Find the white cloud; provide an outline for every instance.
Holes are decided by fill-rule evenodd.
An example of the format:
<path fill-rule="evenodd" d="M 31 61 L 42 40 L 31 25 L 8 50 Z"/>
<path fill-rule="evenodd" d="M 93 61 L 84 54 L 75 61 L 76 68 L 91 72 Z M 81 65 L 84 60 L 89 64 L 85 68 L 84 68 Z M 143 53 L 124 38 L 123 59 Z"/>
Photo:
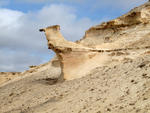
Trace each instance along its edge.
<path fill-rule="evenodd" d="M 47 60 L 52 56 L 52 54 L 47 48 L 47 42 L 45 37 L 44 34 L 37 31 L 41 28 L 46 27 L 50 25 L 58 24 L 61 25 L 62 31 L 62 32 L 67 39 L 71 40 L 75 40 L 79 39 L 84 35 L 84 31 L 91 26 L 97 22 L 92 22 L 90 19 L 86 18 L 77 19 L 77 15 L 75 13 L 75 9 L 71 7 L 64 5 L 60 5 L 52 4 L 52 5 L 44 7 L 40 10 L 35 12 L 23 13 L 23 12 L 0 8 L 0 71 L 21 71 L 25 69 L 30 65 L 34 65 L 45 62 Z"/>
<path fill-rule="evenodd" d="M 24 69 L 28 69 L 29 64 L 30 65 L 34 65 L 33 64 L 35 65 L 39 63 L 39 62 L 43 62 L 43 59 L 40 58 L 40 56 L 36 56 L 36 57 L 31 54 L 33 53 L 28 52 L 21 50 L 23 51 L 11 51 L 13 50 L 9 51 L 4 49 L 5 50 L 0 50 L 0 71 L 23 71 Z"/>
<path fill-rule="evenodd" d="M 9 0 L 0 0 L 0 6 L 4 6 L 9 4 Z"/>
<path fill-rule="evenodd" d="M 10 30 L 11 29 L 12 30 L 13 28 L 17 29 L 15 28 L 19 28 L 20 21 L 19 23 L 20 18 L 24 15 L 22 12 L 10 10 L 8 9 L 2 9 L 1 7 L 0 12 L 0 21 L 1 25 L 0 26 L 0 30 L 4 31 L 5 30 Z"/>

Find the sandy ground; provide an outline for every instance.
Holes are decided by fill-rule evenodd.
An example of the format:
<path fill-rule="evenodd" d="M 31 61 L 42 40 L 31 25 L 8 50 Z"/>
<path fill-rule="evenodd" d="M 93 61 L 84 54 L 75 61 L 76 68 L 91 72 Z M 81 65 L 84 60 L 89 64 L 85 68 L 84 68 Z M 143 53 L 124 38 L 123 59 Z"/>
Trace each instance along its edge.
<path fill-rule="evenodd" d="M 21 74 L 21 72 L 0 72 L 0 85 L 1 85 L 5 83 L 14 79 L 19 76 L 23 76 Z"/>
<path fill-rule="evenodd" d="M 54 74 L 49 72 L 44 71 L 43 73 L 35 74 L 26 77 L 18 81 L 15 81 L 0 88 L 0 113 L 108 113 L 150 113 L 150 58 L 149 54 L 148 54 L 133 60 L 129 59 L 126 59 L 119 64 L 115 65 L 114 64 L 109 66 L 99 67 L 95 69 L 87 76 L 83 78 L 71 81 L 67 81 L 62 83 L 55 83 L 55 82 L 51 74 Z M 60 72 L 55 70 L 55 75 L 55 76 L 59 76 Z"/>

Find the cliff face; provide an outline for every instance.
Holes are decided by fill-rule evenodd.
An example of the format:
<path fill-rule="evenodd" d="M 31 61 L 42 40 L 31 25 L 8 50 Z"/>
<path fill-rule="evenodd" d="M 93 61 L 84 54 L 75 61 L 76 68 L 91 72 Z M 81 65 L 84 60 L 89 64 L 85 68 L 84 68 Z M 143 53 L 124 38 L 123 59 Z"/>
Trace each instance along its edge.
<path fill-rule="evenodd" d="M 4 84 L 0 85 L 0 113 L 86 113 L 149 113 L 150 111 L 150 2 L 148 2 L 143 5 L 132 10 L 128 13 L 118 18 L 93 27 L 86 31 L 84 38 L 76 42 L 72 42 L 65 40 L 65 39 L 60 32 L 60 26 L 56 25 L 39 30 L 45 32 L 48 43 L 48 47 L 54 51 L 57 56 L 49 62 L 45 64 L 37 66 L 31 66 L 30 69 L 18 75 L 18 77 Z M 67 81 L 60 82 L 58 81 L 63 79 Z"/>
<path fill-rule="evenodd" d="M 149 20 L 150 22 L 150 4 L 148 1 L 147 3 L 139 7 L 137 7 L 133 9 L 128 13 L 116 19 L 112 20 L 108 22 L 105 22 L 99 25 L 93 27 L 86 31 L 84 38 L 79 41 L 78 42 L 78 43 L 92 47 L 98 46 L 99 47 L 112 49 L 113 48 L 119 48 L 134 47 L 149 46 L 150 39 L 148 38 L 150 34 L 149 33 L 150 25 Z"/>

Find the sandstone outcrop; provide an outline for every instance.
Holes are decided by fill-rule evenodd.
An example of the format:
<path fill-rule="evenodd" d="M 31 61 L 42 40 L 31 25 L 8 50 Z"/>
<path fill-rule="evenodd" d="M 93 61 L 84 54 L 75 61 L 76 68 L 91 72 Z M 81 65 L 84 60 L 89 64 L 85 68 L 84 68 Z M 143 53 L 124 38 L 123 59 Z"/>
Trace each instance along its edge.
<path fill-rule="evenodd" d="M 146 50 L 148 51 L 150 48 L 150 14 L 150 4 L 149 2 L 139 7 L 138 7 L 132 10 L 128 13 L 116 19 L 101 24 L 91 28 L 87 31 L 86 32 L 84 38 L 76 42 L 72 42 L 65 40 L 61 33 L 60 32 L 60 26 L 58 25 L 48 27 L 40 30 L 45 32 L 47 40 L 48 40 L 48 45 L 49 49 L 52 49 L 56 54 L 59 60 L 61 65 L 62 73 L 61 78 L 63 78 L 66 80 L 71 80 L 76 78 L 80 78 L 86 75 L 93 69 L 97 67 L 112 63 L 112 61 L 119 61 L 127 57 L 130 58 L 136 58 Z M 118 53 L 122 53 L 121 59 L 119 56 L 111 56 L 111 54 L 116 54 Z"/>
<path fill-rule="evenodd" d="M 39 30 L 45 32 L 48 43 L 49 50 L 50 49 L 52 49 L 56 54 L 59 60 L 62 72 L 60 79 L 71 80 L 77 78 L 79 78 L 86 75 L 89 71 L 97 67 L 98 66 L 100 66 L 102 62 L 99 60 L 98 59 L 96 55 L 97 53 L 94 49 L 87 47 L 77 43 L 68 41 L 64 39 L 64 38 L 60 32 L 60 26 L 58 25 L 54 25 L 56 26 L 52 26 L 42 29 Z M 99 56 L 100 58 L 100 55 Z"/>
<path fill-rule="evenodd" d="M 150 4 L 148 1 L 147 3 L 139 7 L 137 7 L 133 9 L 128 13 L 116 19 L 112 20 L 108 22 L 104 22 L 101 24 L 93 27 L 86 31 L 84 38 L 77 42 L 80 44 L 81 44 L 92 47 L 98 46 L 98 47 L 110 49 L 115 48 L 139 47 L 144 46 L 149 46 L 150 40 L 148 37 L 149 37 L 150 13 L 149 8 L 150 10 Z M 142 43 L 139 42 L 143 41 L 142 42 Z"/>

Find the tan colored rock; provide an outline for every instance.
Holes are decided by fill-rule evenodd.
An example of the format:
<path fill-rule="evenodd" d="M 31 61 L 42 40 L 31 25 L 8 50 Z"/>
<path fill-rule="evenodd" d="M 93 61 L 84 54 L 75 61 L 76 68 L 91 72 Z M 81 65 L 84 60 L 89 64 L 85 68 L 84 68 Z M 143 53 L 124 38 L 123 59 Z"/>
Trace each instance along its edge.
<path fill-rule="evenodd" d="M 48 42 L 48 46 L 50 50 L 51 49 L 56 52 L 58 52 L 58 51 L 57 49 L 65 51 L 65 50 L 67 51 L 69 51 L 65 49 L 70 48 L 86 48 L 80 44 L 76 44 L 76 43 L 65 40 L 65 39 L 60 32 L 60 26 L 58 25 L 53 25 L 55 26 L 51 26 L 43 29 L 40 29 L 40 31 L 44 31 Z"/>
<path fill-rule="evenodd" d="M 150 2 L 145 3 L 145 4 L 135 8 L 131 10 L 131 11 L 124 15 L 119 17 L 118 18 L 107 22 L 103 22 L 102 24 L 92 27 L 88 30 L 86 32 L 84 38 L 77 42 L 80 44 L 91 47 L 102 48 L 113 49 L 118 48 L 137 47 L 149 45 L 150 41 L 149 35 L 150 31 L 149 29 L 150 23 Z M 134 44 L 135 42 L 139 42 L 144 39 L 145 37 L 147 41 L 141 41 L 145 43 L 139 43 L 136 45 Z M 133 47 L 133 43 L 134 45 Z"/>
<path fill-rule="evenodd" d="M 61 66 L 62 73 L 60 78 L 62 78 L 66 80 L 71 80 L 77 78 L 81 78 L 81 77 L 86 75 L 91 70 L 98 66 L 100 66 L 101 63 L 96 61 L 96 58 L 97 52 L 92 51 L 92 48 L 89 48 L 80 44 L 79 44 L 65 40 L 61 33 L 60 32 L 60 26 L 57 25 L 49 27 L 42 29 L 39 30 L 45 32 L 48 43 L 49 50 L 50 49 L 52 49 L 56 54 L 60 62 L 60 66 Z M 97 62 L 97 64 L 95 63 Z"/>
<path fill-rule="evenodd" d="M 113 57 L 110 56 L 111 52 L 123 51 L 130 52 L 130 54 L 128 55 L 124 55 L 124 57 L 128 57 L 135 58 L 139 56 L 143 52 L 142 49 L 149 49 L 150 47 L 150 22 L 149 24 L 150 16 L 150 4 L 149 2 L 144 5 L 140 7 L 136 8 L 132 10 L 128 13 L 116 19 L 101 24 L 91 28 L 86 32 L 84 38 L 79 41 L 75 42 L 71 42 L 64 39 L 64 38 L 60 32 L 60 26 L 58 25 L 48 27 L 40 30 L 45 32 L 47 40 L 48 40 L 48 45 L 49 49 L 52 49 L 56 54 L 59 60 L 61 65 L 62 73 L 61 78 L 63 78 L 66 80 L 71 80 L 76 78 L 80 78 L 86 75 L 93 69 L 100 66 L 107 64 L 116 58 L 118 62 L 121 59 L 117 57 L 119 56 Z"/>
<path fill-rule="evenodd" d="M 103 53 L 108 50 L 106 49 L 95 49 L 73 42 L 68 41 L 64 39 L 64 38 L 60 32 L 60 26 L 58 25 L 54 25 L 56 26 L 52 26 L 42 29 L 40 29 L 40 31 L 44 31 L 48 42 L 48 46 L 50 50 L 51 49 L 55 52 L 57 56 L 59 61 L 55 61 L 52 63 L 58 64 L 58 62 L 60 62 L 61 72 L 62 70 L 61 74 L 60 79 L 71 80 L 78 78 L 80 78 L 86 75 L 92 70 L 97 67 L 102 66 L 111 60 L 110 55 L 109 57 L 108 53 Z"/>

